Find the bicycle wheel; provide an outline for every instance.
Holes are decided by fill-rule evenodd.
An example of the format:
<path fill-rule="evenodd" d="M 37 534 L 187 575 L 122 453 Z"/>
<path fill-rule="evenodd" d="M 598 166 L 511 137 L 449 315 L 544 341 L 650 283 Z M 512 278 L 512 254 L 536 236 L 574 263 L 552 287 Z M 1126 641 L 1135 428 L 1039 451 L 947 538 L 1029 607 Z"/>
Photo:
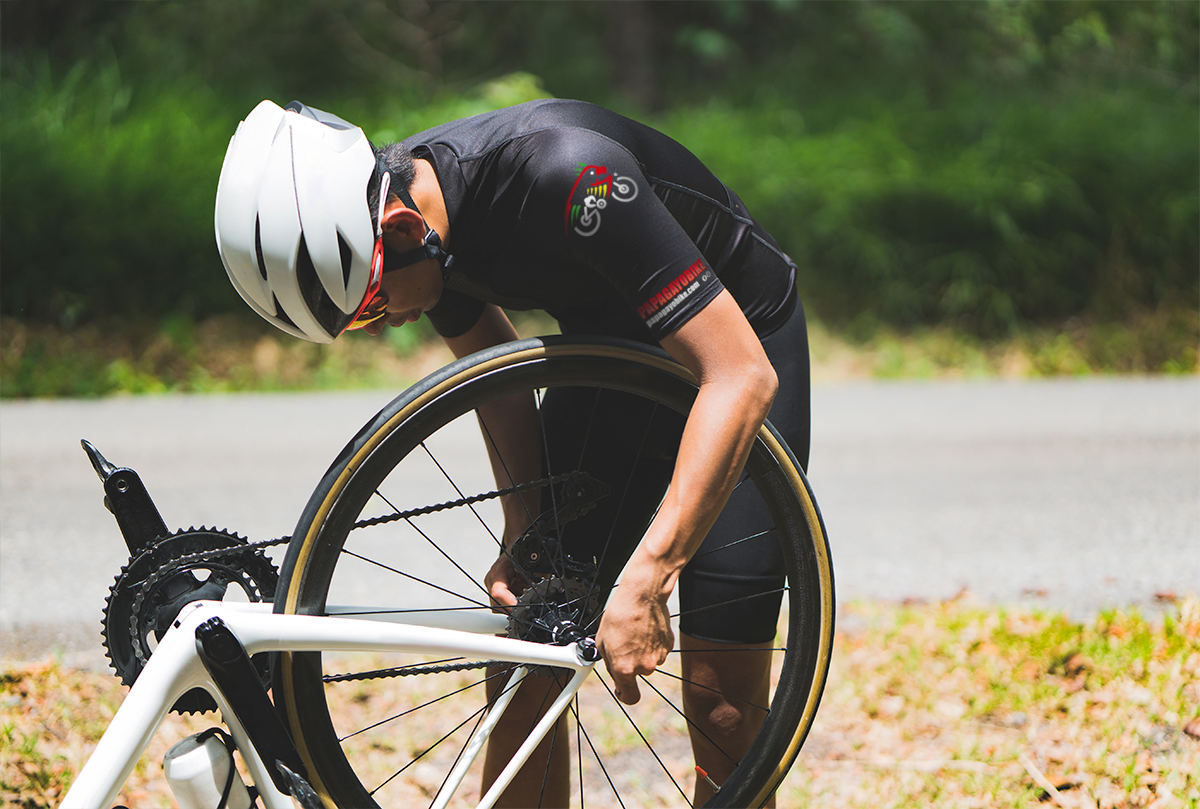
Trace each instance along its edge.
<path fill-rule="evenodd" d="M 592 396 L 590 409 L 577 408 L 578 432 L 586 446 L 591 415 L 614 398 L 642 400 L 653 412 L 687 414 L 697 390 L 688 373 L 667 357 L 634 343 L 610 339 L 540 338 L 497 347 L 449 365 L 400 395 L 357 434 L 330 468 L 307 505 L 284 561 L 275 612 L 369 616 L 492 614 L 482 579 L 497 555 L 503 523 L 496 497 L 486 495 L 496 488 L 475 410 L 486 403 L 516 394 L 533 395 L 542 410 L 560 388 Z M 274 694 L 318 793 L 329 807 L 433 805 L 473 732 L 486 715 L 487 661 L 284 653 L 276 661 Z M 766 717 L 748 750 L 706 806 L 760 806 L 770 798 L 789 769 L 812 723 L 826 678 L 833 636 L 833 574 L 823 523 L 805 477 L 784 443 L 767 424 L 759 433 L 740 485 L 755 488 L 773 524 L 769 533 L 780 546 L 786 575 L 778 633 L 772 653 L 770 704 L 757 707 Z M 583 806 L 690 806 L 693 772 L 687 724 L 679 700 L 681 650 L 660 671 L 643 680 L 643 699 L 635 706 L 620 706 L 600 664 L 565 713 L 568 738 L 555 728 L 545 743 L 570 750 L 572 803 Z M 526 613 L 545 612 L 536 599 L 593 610 L 578 622 L 594 634 L 596 604 L 574 579 L 533 587 Z M 572 483 L 573 468 L 549 468 L 545 457 L 539 482 L 545 503 Z M 629 492 L 609 490 L 607 515 L 619 514 Z M 479 789 L 467 780 L 454 800 L 475 806 Z M 632 469 L 646 460 L 633 449 L 623 455 Z"/>

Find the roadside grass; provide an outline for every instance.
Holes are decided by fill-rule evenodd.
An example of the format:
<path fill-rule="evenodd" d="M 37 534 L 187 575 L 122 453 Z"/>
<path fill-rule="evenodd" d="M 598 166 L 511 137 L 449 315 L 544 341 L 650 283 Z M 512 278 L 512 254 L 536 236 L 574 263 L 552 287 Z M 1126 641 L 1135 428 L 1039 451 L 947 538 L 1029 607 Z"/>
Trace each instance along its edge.
<path fill-rule="evenodd" d="M 937 604 L 904 606 L 858 603 L 846 606 L 843 621 L 862 627 L 840 633 L 831 676 L 814 731 L 780 794 L 780 807 L 1009 807 L 1045 805 L 1067 807 L 1200 807 L 1200 599 L 1190 598 L 1152 619 L 1135 612 L 1109 611 L 1086 623 L 1077 623 L 1060 613 L 1022 609 L 987 609 L 962 598 Z"/>
<path fill-rule="evenodd" d="M 923 807 L 1095 807 L 1099 809 L 1200 807 L 1200 597 L 1179 598 L 1154 615 L 1113 609 L 1080 623 L 1061 613 L 1024 608 L 988 608 L 965 596 L 934 604 L 851 603 L 843 607 L 830 678 L 813 731 L 778 795 L 780 807 Z M 52 661 L 0 671 L 0 800 L 23 809 L 57 805 L 126 692 L 111 675 L 71 669 Z M 134 807 L 172 806 L 159 764 L 171 743 L 216 722 L 213 716 L 169 717 L 118 800 Z M 364 710 L 364 697 L 351 688 L 334 716 Z"/>
<path fill-rule="evenodd" d="M 355 332 L 326 346 L 290 338 L 242 318 L 221 315 L 198 323 L 172 315 L 155 324 L 94 324 L 69 328 L 30 324 L 10 318 L 0 319 L 0 398 L 93 397 L 121 394 L 383 388 L 401 390 L 451 359 L 425 320 L 402 329 L 388 329 L 381 339 Z M 1120 323 L 1087 322 L 1074 318 L 1056 328 L 1033 326 L 1004 338 L 985 340 L 950 325 L 902 330 L 864 318 L 836 327 L 811 319 L 810 338 L 814 380 L 819 383 L 854 378 L 1034 377 L 1110 373 L 1196 373 L 1200 366 L 1200 313 L 1194 307 L 1182 306 L 1137 314 Z M 556 326 L 545 316 L 521 315 L 515 321 L 522 336 L 553 333 Z"/>

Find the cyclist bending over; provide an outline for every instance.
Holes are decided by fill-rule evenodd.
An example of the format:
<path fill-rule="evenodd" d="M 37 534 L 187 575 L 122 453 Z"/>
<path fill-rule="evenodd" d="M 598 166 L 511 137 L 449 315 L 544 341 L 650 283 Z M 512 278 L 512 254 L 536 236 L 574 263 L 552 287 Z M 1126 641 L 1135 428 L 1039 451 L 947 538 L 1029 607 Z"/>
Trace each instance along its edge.
<path fill-rule="evenodd" d="M 725 534 L 767 518 L 733 492 L 756 433 L 768 415 L 805 468 L 809 449 L 809 365 L 803 310 L 795 291 L 795 267 L 737 197 L 685 148 L 657 131 L 591 104 L 547 99 L 449 123 L 376 150 L 358 127 L 294 101 L 285 110 L 265 100 L 239 125 L 226 156 L 217 192 L 216 235 L 223 262 L 236 289 L 257 313 L 292 335 L 324 343 L 355 327 L 373 334 L 427 317 L 457 357 L 518 338 L 503 309 L 548 311 L 565 333 L 610 335 L 659 345 L 697 377 L 700 392 L 686 421 L 615 406 L 598 415 L 611 435 L 611 458 L 589 458 L 583 470 L 639 501 L 622 505 L 621 553 L 607 554 L 579 520 L 561 540 L 573 557 L 602 559 L 598 577 L 609 586 L 624 566 L 595 636 L 619 699 L 633 705 L 640 697 L 638 679 L 662 665 L 674 642 L 666 601 L 678 587 L 685 706 L 697 763 L 721 784 L 757 732 L 763 716 L 745 703 L 765 704 L 783 575 L 777 542 L 751 540 L 720 554 L 697 553 L 707 541 L 720 548 Z M 541 477 L 542 454 L 568 457 L 580 417 L 568 391 L 541 402 L 545 447 L 533 398 L 495 401 L 479 415 L 489 427 L 493 465 L 500 485 Z M 567 805 L 569 788 L 566 746 L 544 743 L 501 799 L 501 806 Z M 632 486 L 613 479 L 626 437 L 649 424 L 659 460 L 632 471 Z M 485 577 L 492 599 L 501 606 L 515 605 L 525 582 L 504 553 Z M 521 535 L 545 506 L 529 495 L 504 501 L 506 545 Z M 502 722 L 488 742 L 485 790 L 511 756 L 521 736 Z M 552 682 L 531 676 L 519 691 L 505 721 L 536 712 Z M 697 806 L 712 794 L 706 780 L 696 780 Z"/>

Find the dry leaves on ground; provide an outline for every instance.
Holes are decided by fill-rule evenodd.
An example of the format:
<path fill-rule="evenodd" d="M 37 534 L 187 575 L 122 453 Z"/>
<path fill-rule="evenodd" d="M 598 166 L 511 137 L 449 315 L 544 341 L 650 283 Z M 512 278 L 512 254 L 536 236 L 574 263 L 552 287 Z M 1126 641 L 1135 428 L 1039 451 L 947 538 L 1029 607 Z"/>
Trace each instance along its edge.
<path fill-rule="evenodd" d="M 904 807 L 942 809 L 969 807 L 1091 807 L 1105 809 L 1200 807 L 1200 599 L 1190 597 L 1154 619 L 1116 610 L 1081 625 L 1058 613 L 984 608 L 964 599 L 928 605 L 853 604 L 844 609 L 830 678 L 814 729 L 779 794 L 779 807 Z M 0 798 L 21 809 L 56 805 L 118 706 L 125 691 L 113 677 L 45 663 L 0 673 Z M 212 723 L 212 716 L 170 717 L 119 798 L 135 807 L 172 806 L 159 764 L 169 745 Z"/>

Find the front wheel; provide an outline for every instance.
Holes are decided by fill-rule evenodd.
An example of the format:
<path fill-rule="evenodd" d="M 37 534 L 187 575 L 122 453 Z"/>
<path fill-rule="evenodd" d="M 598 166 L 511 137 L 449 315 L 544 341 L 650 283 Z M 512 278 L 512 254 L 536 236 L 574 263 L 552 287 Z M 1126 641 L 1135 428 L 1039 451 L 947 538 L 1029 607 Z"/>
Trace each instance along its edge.
<path fill-rule="evenodd" d="M 550 628 L 564 619 L 585 634 L 594 634 L 605 595 L 632 549 L 618 540 L 649 521 L 662 494 L 643 470 L 671 469 L 657 436 L 671 435 L 691 407 L 697 389 L 688 372 L 660 353 L 626 341 L 541 338 L 496 347 L 451 364 L 406 391 L 376 416 L 343 450 L 309 501 L 287 553 L 275 606 L 277 613 L 434 616 L 439 620 L 492 614 L 483 577 L 500 552 L 503 523 L 488 451 L 499 444 L 474 412 L 486 403 L 513 396 L 533 397 L 544 444 L 537 478 L 517 481 L 523 494 L 536 488 L 553 525 L 554 568 L 535 582 L 505 625 L 512 636 L 557 643 Z M 316 788 L 328 807 L 474 805 L 480 800 L 478 765 L 447 805 L 445 782 L 488 714 L 488 694 L 507 670 L 495 661 L 439 659 L 399 653 L 385 656 L 284 653 L 276 663 L 275 696 Z M 778 546 L 786 580 L 773 596 L 782 600 L 774 643 L 770 641 L 771 679 L 767 704 L 744 706 L 761 725 L 748 750 L 730 757 L 732 771 L 704 806 L 762 806 L 780 785 L 812 724 L 826 677 L 833 639 L 834 601 L 832 567 L 822 520 L 805 477 L 788 448 L 768 424 L 759 432 L 739 486 L 760 500 L 765 521 L 728 545 L 765 541 Z M 569 759 L 572 804 L 582 806 L 690 806 L 695 793 L 689 727 L 681 696 L 688 651 L 676 649 L 665 666 L 642 682 L 642 701 L 632 708 L 615 701 L 603 666 L 598 666 L 543 743 Z M 582 486 L 601 504 L 571 511 L 570 496 Z M 574 535 L 591 537 L 583 552 L 565 553 Z M 555 446 L 565 419 L 570 447 Z M 593 466 L 588 460 L 601 448 L 609 463 Z M 616 434 L 595 427 L 607 420 L 621 425 Z M 706 604 L 689 609 L 729 609 L 725 604 Z"/>

